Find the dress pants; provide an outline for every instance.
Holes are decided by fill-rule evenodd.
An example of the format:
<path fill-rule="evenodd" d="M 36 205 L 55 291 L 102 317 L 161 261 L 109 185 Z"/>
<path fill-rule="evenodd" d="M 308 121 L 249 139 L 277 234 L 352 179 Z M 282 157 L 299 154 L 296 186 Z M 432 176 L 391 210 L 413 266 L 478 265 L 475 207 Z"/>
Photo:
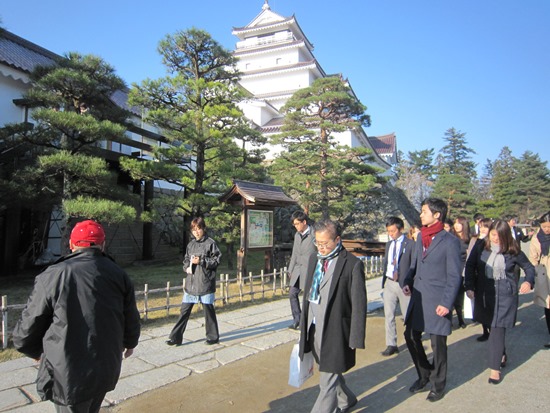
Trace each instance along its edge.
<path fill-rule="evenodd" d="M 320 391 L 315 403 L 310 413 L 335 413 L 339 407 L 343 411 L 358 400 L 353 392 L 347 387 L 344 377 L 341 373 L 332 373 L 320 371 L 319 387 Z M 313 323 L 309 331 L 308 339 L 310 343 L 310 348 L 312 348 L 315 360 L 319 363 L 319 357 L 321 345 L 321 338 L 315 336 L 315 326 Z"/>
<path fill-rule="evenodd" d="M 489 360 L 488 364 L 490 369 L 499 371 L 501 368 L 502 358 L 505 353 L 505 337 L 506 329 L 501 327 L 492 327 L 491 330 L 488 341 Z"/>
<path fill-rule="evenodd" d="M 443 392 L 446 384 L 447 364 L 447 337 L 445 336 L 430 334 L 431 346 L 432 347 L 433 359 L 432 364 L 428 360 L 421 340 L 422 332 L 413 329 L 408 325 L 405 331 L 405 339 L 420 380 L 424 382 L 430 381 L 432 386 L 432 390 L 439 393 Z"/>
<path fill-rule="evenodd" d="M 170 340 L 176 343 L 181 344 L 183 340 L 183 335 L 185 331 L 194 303 L 182 303 L 181 308 L 180 316 L 172 330 L 169 336 Z M 219 334 L 217 320 L 214 305 L 212 304 L 202 304 L 204 309 L 206 334 L 207 340 L 215 341 L 219 340 Z"/>
<path fill-rule="evenodd" d="M 396 316 L 395 315 L 398 303 L 400 308 L 402 317 L 404 318 L 406 314 L 410 298 L 404 294 L 398 282 L 392 280 L 387 277 L 384 287 L 383 298 L 385 322 L 385 328 L 386 346 L 397 346 Z"/>
<path fill-rule="evenodd" d="M 55 408 L 57 413 L 97 413 L 100 411 L 101 405 L 105 397 L 106 393 L 101 393 L 103 394 L 98 395 L 92 399 L 87 400 L 74 405 L 62 405 L 54 403 Z"/>
<path fill-rule="evenodd" d="M 301 309 L 299 300 L 299 296 L 301 289 L 295 286 L 291 286 L 289 291 L 289 295 L 291 310 L 294 324 L 299 324 L 301 315 Z M 298 280 L 296 284 L 300 283 Z"/>

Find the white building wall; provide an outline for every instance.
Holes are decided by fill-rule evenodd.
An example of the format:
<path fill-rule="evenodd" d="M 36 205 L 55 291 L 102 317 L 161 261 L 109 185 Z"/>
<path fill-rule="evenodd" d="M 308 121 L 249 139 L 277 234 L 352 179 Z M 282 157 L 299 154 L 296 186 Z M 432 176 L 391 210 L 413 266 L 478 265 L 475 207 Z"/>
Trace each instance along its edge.
<path fill-rule="evenodd" d="M 4 75 L 5 72 L 3 66 L 0 71 L 0 127 L 7 123 L 18 123 L 24 121 L 25 112 L 24 108 L 16 106 L 13 102 L 14 99 L 20 99 L 22 95 L 29 87 L 23 82 Z"/>

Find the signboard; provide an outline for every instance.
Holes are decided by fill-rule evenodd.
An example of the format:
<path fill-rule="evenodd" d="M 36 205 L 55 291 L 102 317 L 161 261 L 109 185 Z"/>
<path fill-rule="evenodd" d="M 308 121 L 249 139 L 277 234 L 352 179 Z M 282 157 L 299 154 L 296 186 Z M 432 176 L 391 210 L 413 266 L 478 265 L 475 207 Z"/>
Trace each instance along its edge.
<path fill-rule="evenodd" d="M 248 248 L 267 248 L 273 246 L 273 211 L 259 210 L 248 210 L 247 216 L 248 240 Z"/>

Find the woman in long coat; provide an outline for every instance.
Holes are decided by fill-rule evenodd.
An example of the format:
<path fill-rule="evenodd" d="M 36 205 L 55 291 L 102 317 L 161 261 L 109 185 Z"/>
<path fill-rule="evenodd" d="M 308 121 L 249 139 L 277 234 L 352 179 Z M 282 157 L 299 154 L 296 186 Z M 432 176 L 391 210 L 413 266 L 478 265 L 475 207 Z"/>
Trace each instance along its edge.
<path fill-rule="evenodd" d="M 513 238 L 508 224 L 502 220 L 496 220 L 492 224 L 485 244 L 481 243 L 471 253 L 466 264 L 465 287 L 469 298 L 474 299 L 474 319 L 483 324 L 490 325 L 491 331 L 489 338 L 489 367 L 490 371 L 489 384 L 499 384 L 501 379 L 500 369 L 506 365 L 507 359 L 505 348 L 505 337 L 506 329 L 511 328 L 515 325 L 519 300 L 518 293 L 518 285 L 519 281 L 514 274 L 514 269 L 517 264 L 525 271 L 525 280 L 519 289 L 520 294 L 529 292 L 533 288 L 535 277 L 535 269 Z"/>
<path fill-rule="evenodd" d="M 544 308 L 546 323 L 550 335 L 550 256 L 549 252 L 550 246 L 550 210 L 540 218 L 540 230 L 531 239 L 529 259 L 533 265 L 537 266 L 537 275 L 535 287 L 535 294 L 534 303 Z M 550 342 L 544 345 L 546 348 L 550 348 Z"/>

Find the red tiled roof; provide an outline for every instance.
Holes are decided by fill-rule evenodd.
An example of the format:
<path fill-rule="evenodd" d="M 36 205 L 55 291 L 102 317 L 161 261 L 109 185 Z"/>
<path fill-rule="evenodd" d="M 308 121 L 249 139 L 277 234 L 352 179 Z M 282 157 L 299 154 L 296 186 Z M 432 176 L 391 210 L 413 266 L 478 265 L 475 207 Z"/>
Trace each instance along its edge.
<path fill-rule="evenodd" d="M 370 136 L 368 139 L 372 147 L 378 154 L 383 155 L 390 155 L 396 152 L 396 137 L 394 132 L 390 134 L 376 137 Z"/>

